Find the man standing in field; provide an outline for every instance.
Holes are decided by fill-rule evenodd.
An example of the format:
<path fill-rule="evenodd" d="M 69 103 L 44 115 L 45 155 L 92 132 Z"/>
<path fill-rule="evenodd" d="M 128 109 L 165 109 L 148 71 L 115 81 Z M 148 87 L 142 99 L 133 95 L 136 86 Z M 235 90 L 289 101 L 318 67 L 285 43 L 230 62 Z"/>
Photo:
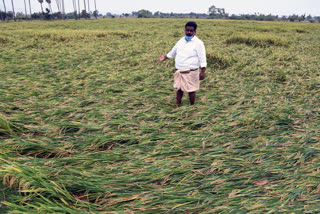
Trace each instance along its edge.
<path fill-rule="evenodd" d="M 196 91 L 199 90 L 200 82 L 199 80 L 203 80 L 205 77 L 205 70 L 207 65 L 205 47 L 203 43 L 199 38 L 195 36 L 197 27 L 197 24 L 194 22 L 188 22 L 185 26 L 185 36 L 179 40 L 170 52 L 166 56 L 161 55 L 157 61 L 161 62 L 169 58 L 175 57 L 175 65 L 176 69 L 174 75 L 174 87 L 177 91 L 176 98 L 176 102 L 178 106 L 181 104 L 181 100 L 184 92 L 188 92 L 189 96 L 190 105 L 194 105 L 195 99 Z M 201 68 L 201 72 L 199 72 L 199 67 Z"/>

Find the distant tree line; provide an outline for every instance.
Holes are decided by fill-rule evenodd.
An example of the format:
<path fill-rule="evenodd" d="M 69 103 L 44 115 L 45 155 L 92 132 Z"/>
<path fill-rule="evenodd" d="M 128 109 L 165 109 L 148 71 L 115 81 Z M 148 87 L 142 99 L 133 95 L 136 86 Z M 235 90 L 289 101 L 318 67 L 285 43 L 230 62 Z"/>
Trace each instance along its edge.
<path fill-rule="evenodd" d="M 196 13 L 192 12 L 188 13 L 163 13 L 159 11 L 153 13 L 150 11 L 143 9 L 129 13 L 124 13 L 119 17 L 125 17 L 148 18 L 191 18 L 214 19 L 221 19 L 242 20 L 246 20 L 269 21 L 288 21 L 293 22 L 297 21 L 299 22 L 303 21 L 314 22 L 320 22 L 320 16 L 302 15 L 295 15 L 295 14 L 287 16 L 281 16 L 269 14 L 268 15 L 256 13 L 254 14 L 246 14 L 236 15 L 234 14 L 230 15 L 226 13 L 224 8 L 218 8 L 213 5 L 209 8 L 208 13 Z M 114 15 L 109 12 L 104 17 L 117 17 Z"/>
<path fill-rule="evenodd" d="M 8 11 L 4 0 L 2 0 L 4 11 L 0 10 L 0 21 L 41 19 L 47 20 L 56 19 L 80 19 L 82 18 L 87 19 L 93 17 L 97 18 L 103 16 L 97 12 L 96 0 L 94 0 L 95 11 L 90 11 L 90 0 L 72 0 L 74 12 L 65 13 L 64 0 L 55 0 L 58 9 L 57 13 L 53 11 L 51 5 L 51 0 L 45 0 L 48 6 L 44 11 L 43 6 L 44 0 L 37 0 L 40 4 L 41 8 L 41 12 L 36 12 L 32 13 L 30 0 L 24 0 L 24 5 L 25 11 L 15 13 L 14 6 L 14 0 L 11 0 L 11 5 L 12 11 Z M 234 15 L 236 14 L 229 15 L 224 8 L 218 8 L 213 5 L 209 8 L 208 13 L 196 13 L 192 12 L 188 13 L 163 13 L 159 11 L 153 13 L 147 10 L 143 9 L 129 13 L 123 13 L 120 17 L 154 18 L 190 18 L 213 19 L 247 20 L 270 21 L 290 21 L 292 22 L 297 21 L 320 22 L 320 17 L 318 16 L 313 17 L 310 15 L 300 15 L 280 16 L 269 14 L 270 15 L 260 14 L 248 14 Z M 115 18 L 117 15 L 109 13 L 102 17 L 110 17 Z M 29 7 L 27 6 L 27 2 L 29 3 Z"/>
<path fill-rule="evenodd" d="M 312 22 L 319 21 L 319 16 L 315 17 L 313 17 L 310 15 L 306 16 L 305 14 L 300 16 L 295 14 L 288 16 L 281 16 L 269 14 L 268 15 L 256 13 L 254 14 L 246 14 L 236 15 L 234 14 L 230 15 L 227 13 L 225 13 L 225 9 L 223 8 L 216 8 L 214 5 L 209 8 L 208 14 L 209 18 L 214 19 L 224 19 L 243 20 L 247 20 L 268 21 L 290 21 L 292 22 L 297 21 L 301 22 L 302 21 L 307 21 Z"/>
<path fill-rule="evenodd" d="M 248 20 L 267 21 L 288 21 L 293 22 L 297 21 L 299 22 L 303 21 L 314 22 L 319 21 L 319 17 L 312 17 L 311 15 L 305 16 L 307 15 L 295 15 L 295 14 L 288 16 L 280 16 L 282 17 L 275 15 L 268 14 L 270 15 L 258 14 L 248 14 L 236 15 L 232 14 L 231 16 L 226 17 L 226 19 L 243 20 Z"/>
<path fill-rule="evenodd" d="M 254 14 L 246 14 L 236 15 L 234 14 L 230 15 L 226 13 L 224 8 L 218 8 L 213 5 L 209 7 L 208 14 L 208 18 L 215 19 L 222 19 L 243 20 L 247 20 L 268 21 L 290 21 L 292 22 L 297 21 L 301 22 L 302 21 L 306 21 L 313 22 L 320 21 L 319 16 L 313 17 L 310 15 L 306 16 L 305 14 L 300 16 L 295 14 L 288 16 L 281 16 L 269 14 L 268 15 L 256 13 Z"/>
<path fill-rule="evenodd" d="M 142 9 L 144 10 L 134 11 L 130 13 L 122 13 L 121 15 L 113 14 L 109 12 L 104 15 L 104 17 L 109 18 L 114 18 L 116 17 L 125 18 L 129 17 L 134 18 L 208 18 L 208 14 L 202 13 L 193 13 L 195 12 L 187 13 L 172 13 L 174 12 L 168 13 L 163 13 L 159 11 L 153 13 L 147 10 L 146 10 Z"/>

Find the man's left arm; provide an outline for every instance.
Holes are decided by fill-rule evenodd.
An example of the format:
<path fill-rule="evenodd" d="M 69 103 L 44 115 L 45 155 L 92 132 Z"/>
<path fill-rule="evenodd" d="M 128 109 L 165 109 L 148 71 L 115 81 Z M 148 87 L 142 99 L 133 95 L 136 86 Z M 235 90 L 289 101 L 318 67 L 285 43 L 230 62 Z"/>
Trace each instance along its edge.
<path fill-rule="evenodd" d="M 201 70 L 199 77 L 200 80 L 203 80 L 205 77 L 205 73 L 207 65 L 206 54 L 205 47 L 202 41 L 198 46 L 197 51 L 199 59 Z"/>
<path fill-rule="evenodd" d="M 205 78 L 205 72 L 206 68 L 204 66 L 203 68 L 202 66 L 201 71 L 199 75 L 199 79 L 202 80 Z"/>

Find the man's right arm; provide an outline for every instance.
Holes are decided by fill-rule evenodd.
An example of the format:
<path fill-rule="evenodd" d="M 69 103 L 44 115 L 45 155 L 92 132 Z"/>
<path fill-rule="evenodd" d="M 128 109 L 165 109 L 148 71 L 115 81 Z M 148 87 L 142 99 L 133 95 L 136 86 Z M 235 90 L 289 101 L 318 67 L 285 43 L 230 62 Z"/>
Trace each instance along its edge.
<path fill-rule="evenodd" d="M 161 55 L 158 59 L 157 62 L 161 62 L 169 58 L 165 55 L 166 56 Z"/>
<path fill-rule="evenodd" d="M 160 62 L 161 62 L 169 58 L 172 58 L 176 56 L 177 48 L 177 44 L 179 43 L 177 43 L 168 54 L 164 56 L 162 55 L 159 57 L 157 61 Z"/>

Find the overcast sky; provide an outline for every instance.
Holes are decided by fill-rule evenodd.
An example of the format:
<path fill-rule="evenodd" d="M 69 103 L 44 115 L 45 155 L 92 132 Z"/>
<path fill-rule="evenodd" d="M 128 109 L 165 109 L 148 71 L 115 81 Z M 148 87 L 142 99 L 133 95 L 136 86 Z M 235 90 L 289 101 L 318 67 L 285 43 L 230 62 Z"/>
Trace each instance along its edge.
<path fill-rule="evenodd" d="M 279 15 L 289 15 L 296 14 L 300 15 L 305 14 L 315 16 L 320 16 L 320 0 L 96 0 L 98 12 L 104 14 L 107 12 L 114 14 L 130 13 L 133 11 L 137 11 L 141 9 L 145 9 L 154 12 L 158 11 L 163 12 L 186 13 L 192 12 L 199 13 L 207 13 L 210 6 L 214 5 L 219 8 L 225 8 L 226 12 L 230 14 L 252 14 L 257 13 Z M 24 11 L 24 0 L 14 0 L 16 11 Z M 32 12 L 41 11 L 41 7 L 37 0 L 30 0 L 32 7 Z M 65 0 L 66 13 L 73 11 L 73 7 L 72 0 Z M 11 0 L 4 0 L 6 5 L 7 11 L 12 11 Z M 57 10 L 56 0 L 52 0 L 52 8 L 55 13 Z M 94 11 L 94 0 L 90 0 L 90 10 Z M 0 0 L 0 9 L 4 10 L 3 0 Z M 84 0 L 80 0 L 81 11 L 84 7 Z M 43 4 L 44 9 L 48 6 L 45 0 Z M 29 0 L 25 0 L 28 4 Z"/>

